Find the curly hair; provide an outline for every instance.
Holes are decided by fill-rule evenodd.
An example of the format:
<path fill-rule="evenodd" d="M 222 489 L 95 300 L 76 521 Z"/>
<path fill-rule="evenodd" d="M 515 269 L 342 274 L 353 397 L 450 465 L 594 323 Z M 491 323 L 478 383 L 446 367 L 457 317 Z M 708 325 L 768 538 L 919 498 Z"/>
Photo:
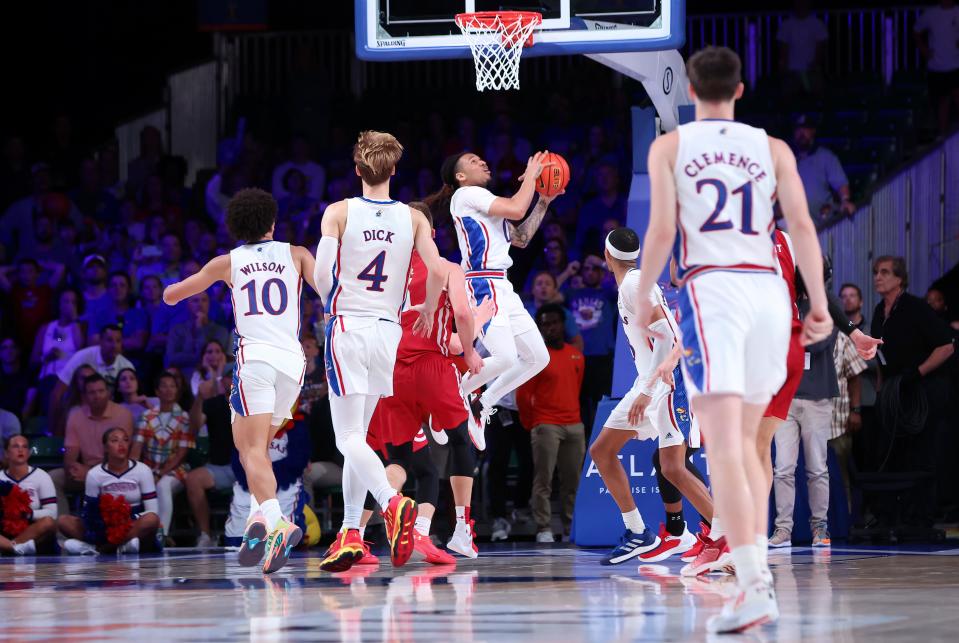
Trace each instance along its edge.
<path fill-rule="evenodd" d="M 403 152 L 403 147 L 392 134 L 371 130 L 361 132 L 353 149 L 353 160 L 356 165 L 363 180 L 368 185 L 379 185 L 389 179 L 401 157 Z"/>
<path fill-rule="evenodd" d="M 267 192 L 258 188 L 246 188 L 238 191 L 230 200 L 227 206 L 226 224 L 231 234 L 236 240 L 248 243 L 258 241 L 270 232 L 276 222 L 278 207 L 274 198 Z"/>

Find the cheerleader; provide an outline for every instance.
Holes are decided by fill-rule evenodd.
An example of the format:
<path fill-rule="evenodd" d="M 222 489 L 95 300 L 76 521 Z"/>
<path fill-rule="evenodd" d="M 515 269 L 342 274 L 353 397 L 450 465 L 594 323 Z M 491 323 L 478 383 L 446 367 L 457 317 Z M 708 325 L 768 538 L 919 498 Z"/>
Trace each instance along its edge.
<path fill-rule="evenodd" d="M 120 553 L 136 553 L 155 549 L 157 532 L 160 526 L 156 489 L 153 474 L 147 465 L 129 459 L 130 438 L 123 429 L 116 427 L 107 430 L 102 437 L 105 456 L 103 464 L 90 468 L 86 477 L 85 503 L 82 517 L 61 515 L 58 522 L 59 531 L 67 538 L 63 548 L 70 554 Z"/>
<path fill-rule="evenodd" d="M 27 437 L 20 435 L 7 437 L 4 446 L 7 468 L 0 472 L 0 551 L 20 556 L 36 554 L 39 547 L 42 552 L 46 544 L 52 551 L 55 547 L 57 509 L 55 489 L 51 478 L 45 471 L 29 465 L 30 446 Z"/>

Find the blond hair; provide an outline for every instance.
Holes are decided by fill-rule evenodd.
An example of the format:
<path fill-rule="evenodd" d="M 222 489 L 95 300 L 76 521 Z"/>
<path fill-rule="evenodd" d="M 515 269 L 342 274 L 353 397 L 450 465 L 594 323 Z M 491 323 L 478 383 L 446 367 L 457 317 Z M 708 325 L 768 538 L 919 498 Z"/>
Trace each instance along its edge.
<path fill-rule="evenodd" d="M 369 185 L 378 185 L 389 179 L 402 155 L 403 147 L 395 137 L 388 133 L 368 130 L 361 132 L 353 149 L 353 159 L 364 182 Z"/>

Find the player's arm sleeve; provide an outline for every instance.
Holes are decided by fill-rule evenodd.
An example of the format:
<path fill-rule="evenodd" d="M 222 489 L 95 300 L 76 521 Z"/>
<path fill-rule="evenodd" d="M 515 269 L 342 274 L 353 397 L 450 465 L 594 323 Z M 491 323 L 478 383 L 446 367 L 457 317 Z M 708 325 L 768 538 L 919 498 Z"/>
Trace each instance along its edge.
<path fill-rule="evenodd" d="M 144 513 L 150 512 L 159 515 L 159 511 L 155 483 L 152 472 L 147 466 L 141 463 L 138 467 L 138 480 L 140 487 L 141 497 L 144 507 Z"/>
<path fill-rule="evenodd" d="M 641 392 L 646 395 L 652 397 L 659 382 L 650 382 L 658 366 L 669 357 L 672 347 L 672 341 L 668 339 L 660 339 L 658 338 L 652 341 L 652 352 L 649 364 L 649 370 L 645 373 L 639 374 L 640 378 Z M 651 331 L 671 337 L 672 333 L 668 320 L 661 317 L 648 326 Z"/>
<path fill-rule="evenodd" d="M 333 274 L 336 257 L 339 246 L 339 239 L 331 236 L 322 236 L 317 247 L 316 259 L 313 276 L 317 291 L 325 306 L 330 296 L 333 286 Z"/>
<path fill-rule="evenodd" d="M 38 494 L 41 507 L 33 512 L 33 519 L 37 520 L 41 518 L 48 517 L 57 520 L 58 514 L 56 499 L 56 491 L 52 480 L 49 475 L 43 475 L 38 488 Z"/>
<path fill-rule="evenodd" d="M 828 311 L 837 329 L 845 335 L 848 336 L 856 329 L 855 325 L 851 322 L 845 314 L 841 304 L 835 294 L 828 290 L 826 292 L 827 297 Z"/>

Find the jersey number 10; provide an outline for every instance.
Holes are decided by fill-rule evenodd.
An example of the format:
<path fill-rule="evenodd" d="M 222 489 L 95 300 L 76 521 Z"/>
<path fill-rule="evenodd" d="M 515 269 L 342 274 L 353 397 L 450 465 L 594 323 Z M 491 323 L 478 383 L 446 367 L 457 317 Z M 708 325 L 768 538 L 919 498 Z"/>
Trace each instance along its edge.
<path fill-rule="evenodd" d="M 285 282 L 278 278 L 272 278 L 265 282 L 260 293 L 260 299 L 263 308 L 269 315 L 282 315 L 288 307 L 288 294 Z M 255 280 L 251 280 L 241 287 L 241 290 L 246 291 L 248 296 L 248 310 L 243 316 L 263 315 L 257 300 L 257 285 Z M 274 306 L 272 295 L 274 285 L 278 287 L 279 307 Z"/>
<path fill-rule="evenodd" d="M 716 189 L 717 195 L 717 201 L 713 211 L 701 227 L 700 232 L 713 232 L 734 229 L 735 225 L 731 219 L 719 220 L 727 204 L 728 189 L 725 183 L 717 179 L 701 179 L 696 184 L 696 193 L 702 193 L 704 186 L 710 186 Z M 739 195 L 741 199 L 741 224 L 739 230 L 744 235 L 754 235 L 758 234 L 752 227 L 752 182 L 748 181 L 730 192 L 734 195 Z"/>

